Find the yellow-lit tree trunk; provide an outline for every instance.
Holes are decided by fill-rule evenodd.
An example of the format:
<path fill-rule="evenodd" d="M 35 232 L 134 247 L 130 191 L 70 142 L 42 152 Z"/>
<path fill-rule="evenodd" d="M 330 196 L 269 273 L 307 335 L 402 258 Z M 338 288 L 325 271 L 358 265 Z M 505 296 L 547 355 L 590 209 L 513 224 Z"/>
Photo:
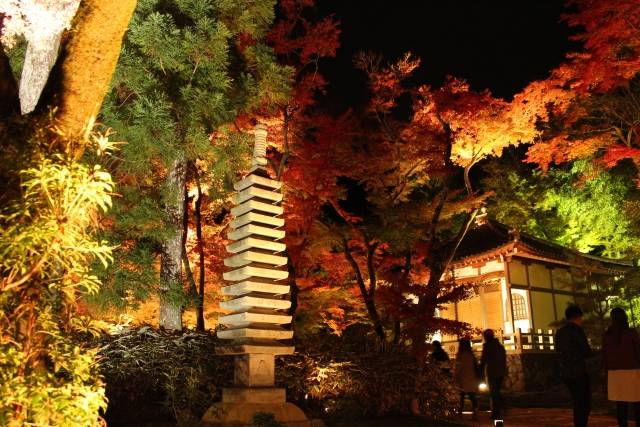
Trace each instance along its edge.
<path fill-rule="evenodd" d="M 136 6 L 136 0 L 83 0 L 74 21 L 72 36 L 64 48 L 65 54 L 61 69 L 61 86 L 58 92 L 59 100 L 58 104 L 59 112 L 57 116 L 61 130 L 68 136 L 81 136 L 87 129 L 87 125 L 98 113 L 107 91 L 120 54 L 123 37 Z"/>

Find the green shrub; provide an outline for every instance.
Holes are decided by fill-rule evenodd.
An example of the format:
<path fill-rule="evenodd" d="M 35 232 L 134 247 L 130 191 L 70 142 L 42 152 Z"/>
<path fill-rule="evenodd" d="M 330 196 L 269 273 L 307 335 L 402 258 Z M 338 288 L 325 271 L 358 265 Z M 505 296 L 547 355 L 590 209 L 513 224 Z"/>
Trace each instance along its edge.
<path fill-rule="evenodd" d="M 101 169 L 96 160 L 89 165 L 68 154 L 51 154 L 34 149 L 28 163 L 19 173 L 20 190 L 9 206 L 5 206 L 0 213 L 0 426 L 48 425 L 63 427 L 88 426 L 103 426 L 100 411 L 106 408 L 103 384 L 96 366 L 94 352 L 71 340 L 73 333 L 97 333 L 100 325 L 77 314 L 77 301 L 81 296 L 97 292 L 100 286 L 90 267 L 93 262 L 107 263 L 111 258 L 111 248 L 104 241 L 98 241 L 92 231 L 97 225 L 99 214 L 110 206 L 113 187 L 110 175 Z M 45 129 L 35 132 L 33 145 L 55 146 L 57 136 Z M 105 136 L 93 135 L 91 140 L 100 156 L 113 147 Z"/>
<path fill-rule="evenodd" d="M 299 402 L 307 412 L 317 416 L 346 419 L 357 418 L 364 415 L 375 416 L 390 414 L 410 414 L 412 400 L 417 399 L 422 415 L 435 419 L 448 417 L 454 413 L 457 395 L 449 377 L 437 367 L 429 364 L 419 366 L 413 358 L 404 353 L 362 353 L 340 352 L 320 353 L 301 350 L 297 354 L 283 360 L 277 372 L 281 381 L 286 384 L 292 400 Z"/>
<path fill-rule="evenodd" d="M 104 335 L 97 344 L 100 348 L 100 368 L 106 380 L 106 394 L 109 400 L 109 408 L 107 415 L 108 421 L 131 421 L 132 411 L 142 421 L 146 417 L 174 417 L 179 425 L 195 426 L 209 406 L 220 399 L 222 386 L 230 385 L 233 377 L 233 359 L 228 357 L 224 358 L 215 355 L 215 347 L 217 340 L 213 334 L 192 332 L 174 333 L 156 330 L 146 326 L 114 335 Z"/>

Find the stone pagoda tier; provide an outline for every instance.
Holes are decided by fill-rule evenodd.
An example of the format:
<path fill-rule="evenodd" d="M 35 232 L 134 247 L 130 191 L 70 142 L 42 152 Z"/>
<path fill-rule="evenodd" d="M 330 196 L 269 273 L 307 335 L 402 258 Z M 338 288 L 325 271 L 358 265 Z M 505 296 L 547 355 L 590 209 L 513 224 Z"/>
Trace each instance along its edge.
<path fill-rule="evenodd" d="M 285 389 L 275 387 L 275 356 L 293 354 L 295 348 L 284 341 L 293 339 L 293 331 L 289 326 L 292 318 L 287 312 L 290 307 L 287 264 L 286 247 L 282 240 L 285 235 L 283 228 L 281 183 L 271 178 L 266 169 L 266 126 L 258 125 L 255 130 L 255 141 L 253 166 L 248 175 L 234 184 L 235 191 L 234 204 L 228 237 L 231 242 L 226 247 L 229 254 L 224 263 L 228 270 L 222 275 L 226 283 L 221 292 L 230 299 L 221 303 L 221 308 L 230 312 L 219 318 L 220 328 L 217 333 L 218 337 L 228 341 L 215 349 L 218 355 L 231 355 L 235 356 L 234 387 L 223 389 L 221 402 L 209 409 L 202 419 L 205 426 L 249 426 L 255 413 L 262 412 L 273 413 L 278 421 L 289 427 L 306 427 L 312 425 L 302 411 L 294 405 L 286 402 Z"/>

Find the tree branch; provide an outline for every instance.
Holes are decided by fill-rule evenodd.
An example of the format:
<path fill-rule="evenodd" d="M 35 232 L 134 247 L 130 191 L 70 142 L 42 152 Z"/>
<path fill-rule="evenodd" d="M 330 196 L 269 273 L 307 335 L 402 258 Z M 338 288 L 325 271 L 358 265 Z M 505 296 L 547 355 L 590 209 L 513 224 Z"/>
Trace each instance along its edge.
<path fill-rule="evenodd" d="M 349 248 L 347 239 L 344 237 L 342 237 L 343 251 L 347 260 L 352 267 L 356 276 L 356 280 L 357 282 L 363 297 L 366 298 L 369 296 L 369 293 L 365 283 L 359 266 L 354 258 L 350 249 Z"/>

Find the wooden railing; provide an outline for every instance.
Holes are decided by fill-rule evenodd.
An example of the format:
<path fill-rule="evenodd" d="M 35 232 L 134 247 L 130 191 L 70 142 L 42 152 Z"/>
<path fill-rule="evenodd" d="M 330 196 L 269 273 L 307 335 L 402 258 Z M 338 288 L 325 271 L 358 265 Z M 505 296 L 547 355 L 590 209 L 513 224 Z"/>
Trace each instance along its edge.
<path fill-rule="evenodd" d="M 555 350 L 555 330 L 529 330 L 525 332 L 519 329 L 514 333 L 507 333 L 497 334 L 496 337 L 501 341 L 507 352 L 515 353 L 532 352 L 551 352 Z M 472 349 L 479 354 L 482 350 L 483 340 L 481 336 L 476 336 L 471 339 Z M 457 351 L 457 341 L 444 341 L 443 345 L 447 352 L 455 354 Z"/>

